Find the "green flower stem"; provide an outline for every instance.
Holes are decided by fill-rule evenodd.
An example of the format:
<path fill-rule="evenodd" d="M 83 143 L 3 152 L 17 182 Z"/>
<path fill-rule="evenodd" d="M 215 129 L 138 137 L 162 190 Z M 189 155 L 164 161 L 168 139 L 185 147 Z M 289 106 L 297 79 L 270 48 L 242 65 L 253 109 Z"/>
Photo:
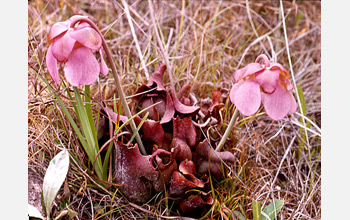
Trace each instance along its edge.
<path fill-rule="evenodd" d="M 215 150 L 220 151 L 224 145 L 227 139 L 231 132 L 237 118 L 239 114 L 239 112 L 237 108 L 236 108 L 233 115 L 225 132 L 223 136 L 220 141 Z"/>
<path fill-rule="evenodd" d="M 102 41 L 102 46 L 105 52 L 107 60 L 110 65 L 115 82 L 118 92 L 119 97 L 123 106 L 126 115 L 129 119 L 132 117 L 124 92 L 123 92 L 121 83 L 112 55 L 106 42 L 102 34 L 99 30 L 97 26 L 89 19 L 84 17 L 80 17 L 73 20 L 71 24 L 71 27 L 75 27 L 73 26 L 78 22 L 84 22 L 88 23 L 91 27 L 97 31 L 101 37 Z M 134 134 L 136 134 L 135 138 L 137 142 L 142 154 L 146 155 L 147 154 L 140 137 L 135 124 L 133 118 L 130 122 L 130 124 L 131 128 Z"/>

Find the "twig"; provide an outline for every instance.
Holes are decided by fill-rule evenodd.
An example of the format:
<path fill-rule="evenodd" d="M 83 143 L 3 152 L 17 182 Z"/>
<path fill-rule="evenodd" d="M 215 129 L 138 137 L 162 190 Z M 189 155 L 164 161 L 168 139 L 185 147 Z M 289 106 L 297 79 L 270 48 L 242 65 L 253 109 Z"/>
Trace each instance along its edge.
<path fill-rule="evenodd" d="M 283 156 L 283 157 L 279 165 L 278 169 L 274 178 L 271 184 L 271 188 L 272 188 L 277 179 L 279 173 L 281 169 L 282 165 L 288 154 L 296 138 L 296 136 L 294 136 L 289 145 Z"/>
<path fill-rule="evenodd" d="M 176 102 L 177 104 L 177 106 L 181 106 L 184 107 L 185 105 L 178 100 L 175 89 L 174 79 L 171 65 L 169 63 L 169 57 L 166 51 L 165 50 L 164 45 L 162 41 L 158 32 L 158 31 L 155 18 L 154 15 L 153 5 L 151 0 L 148 0 L 151 18 L 154 28 L 154 30 L 159 47 L 161 51 L 162 56 L 165 61 L 167 69 L 167 71 L 169 75 L 172 98 L 175 104 Z M 188 109 L 184 111 L 188 113 L 193 113 L 193 112 L 198 110 L 200 108 L 198 107 L 192 106 L 190 107 L 186 106 L 187 108 Z M 176 105 L 175 108 L 176 110 Z"/>
<path fill-rule="evenodd" d="M 140 206 L 131 202 L 128 202 L 129 205 L 146 213 L 150 214 L 150 215 L 166 219 L 172 219 L 189 220 L 194 220 L 193 218 L 178 216 L 166 216 L 160 215 L 154 212 L 148 210 L 144 208 L 143 208 Z"/>
<path fill-rule="evenodd" d="M 253 46 L 275 31 L 281 26 L 283 22 L 279 22 L 275 27 L 265 34 L 257 38 L 249 45 L 248 46 L 244 51 L 239 62 L 238 63 L 237 68 L 238 70 L 246 54 L 252 46 Z M 288 16 L 291 11 L 292 10 L 288 10 L 287 15 Z"/>
<path fill-rule="evenodd" d="M 166 65 L 169 76 L 171 86 L 171 90 L 174 96 L 176 93 L 174 83 L 172 68 L 170 64 L 169 63 L 169 57 L 167 53 L 165 51 L 164 46 L 157 29 L 156 21 L 154 15 L 154 13 L 153 4 L 151 0 L 148 0 L 150 12 L 151 19 L 154 27 L 154 31 L 156 36 L 157 41 L 159 45 L 160 50 Z"/>
<path fill-rule="evenodd" d="M 111 196 L 113 196 L 109 191 L 95 181 L 89 174 L 84 171 L 82 167 L 80 167 L 76 160 L 74 158 L 71 154 L 69 154 L 71 161 L 73 161 L 75 165 L 80 171 L 81 173 L 82 171 L 83 176 L 87 177 L 92 183 L 98 187 L 107 194 Z"/>
<path fill-rule="evenodd" d="M 259 34 L 257 32 L 255 27 L 250 13 L 249 0 L 246 0 L 246 6 L 248 18 L 252 27 L 254 33 L 257 38 L 259 38 Z M 266 55 L 268 55 L 268 52 L 264 45 L 260 40 L 259 42 L 260 44 L 264 50 Z"/>
<path fill-rule="evenodd" d="M 253 46 L 257 43 L 259 42 L 272 33 L 279 28 L 282 23 L 283 22 L 279 22 L 272 30 L 261 36 L 255 39 L 251 44 L 247 46 L 243 53 L 239 62 L 237 66 L 237 68 L 238 70 L 246 54 L 252 46 Z"/>
<path fill-rule="evenodd" d="M 300 98 L 298 92 L 298 90 L 294 74 L 289 47 L 287 32 L 287 30 L 285 20 L 283 5 L 283 1 L 281 0 L 280 1 L 280 7 L 282 18 L 283 27 L 284 31 L 284 35 L 285 39 L 286 47 L 288 58 L 291 74 L 292 79 L 296 96 L 297 98 L 298 103 L 300 112 L 302 115 L 306 115 L 305 114 L 303 111 L 303 110 Z M 306 129 L 304 129 L 306 139 L 307 145 L 308 143 L 308 148 L 310 148 L 308 135 Z M 301 117 L 304 127 L 307 127 L 306 124 L 304 117 Z"/>
<path fill-rule="evenodd" d="M 296 112 L 295 114 L 296 114 L 301 117 L 302 117 L 306 120 L 318 130 L 319 134 L 320 137 L 321 135 L 321 129 L 316 125 L 318 124 L 315 124 L 312 120 L 305 116 L 300 114 L 301 113 Z M 312 132 L 315 133 L 317 132 Z"/>
<path fill-rule="evenodd" d="M 125 10 L 125 13 L 127 17 L 131 32 L 132 32 L 133 40 L 134 38 L 135 43 L 138 53 L 141 63 L 143 69 L 145 73 L 146 79 L 149 80 L 149 74 L 145 64 L 143 55 L 139 45 L 138 41 L 133 24 L 129 10 L 128 4 L 124 1 L 126 0 L 122 0 L 123 5 Z"/>
<path fill-rule="evenodd" d="M 148 27 L 150 24 L 137 12 L 134 8 L 133 10 L 132 4 L 129 8 L 130 12 L 132 12 L 137 18 L 141 20 L 142 24 L 143 23 Z"/>
<path fill-rule="evenodd" d="M 305 32 L 296 38 L 294 38 L 294 39 L 290 41 L 288 45 L 292 45 L 293 44 L 297 41 L 301 39 L 307 35 L 311 33 L 320 28 L 319 26 L 316 26 L 311 29 Z M 283 48 L 279 50 L 276 54 L 276 56 L 277 56 L 283 52 L 285 49 L 286 51 L 286 47 L 283 47 Z"/>

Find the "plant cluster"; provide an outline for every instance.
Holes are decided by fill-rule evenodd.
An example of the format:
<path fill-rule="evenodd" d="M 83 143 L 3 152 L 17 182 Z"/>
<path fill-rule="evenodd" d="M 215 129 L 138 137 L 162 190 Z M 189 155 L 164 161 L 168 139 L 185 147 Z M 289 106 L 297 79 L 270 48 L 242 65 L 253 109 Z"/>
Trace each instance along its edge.
<path fill-rule="evenodd" d="M 287 48 L 280 48 L 277 29 L 304 11 L 304 6 L 297 14 L 290 13 L 295 4 L 288 4 L 287 17 L 280 22 L 265 23 L 256 28 L 251 24 L 257 39 L 250 44 L 237 45 L 233 42 L 249 42 L 249 24 L 244 27 L 244 20 L 235 20 L 236 26 L 219 33 L 217 28 L 231 18 L 230 13 L 243 14 L 246 8 L 251 23 L 250 13 L 263 20 L 265 3 L 238 2 L 232 5 L 225 2 L 215 7 L 210 3 L 203 3 L 204 8 L 197 9 L 183 1 L 181 12 L 174 8 L 178 3 L 156 9 L 177 11 L 172 16 L 179 15 L 180 23 L 174 24 L 178 35 L 174 45 L 172 22 L 162 16 L 165 12 L 155 13 L 150 0 L 148 6 L 149 14 L 142 15 L 146 1 L 130 6 L 123 0 L 119 3 L 105 2 L 106 9 L 92 7 L 88 14 L 78 10 L 62 16 L 44 31 L 47 42 L 39 45 L 32 41 L 29 49 L 39 47 L 31 57 L 37 60 L 29 69 L 36 99 L 30 98 L 30 134 L 29 155 L 31 167 L 38 166 L 46 171 L 42 191 L 42 206 L 48 219 L 115 218 L 181 218 L 186 217 L 242 219 L 275 219 L 279 216 L 318 216 L 319 175 L 318 141 L 321 133 L 316 112 L 311 114 L 313 104 L 306 104 L 310 99 L 309 80 L 292 70 L 300 71 L 300 65 L 304 59 L 289 61 L 290 67 L 285 64 L 290 55 Z M 105 25 L 102 15 L 93 11 L 108 12 L 108 5 L 120 6 L 124 10 L 132 35 L 115 35 L 114 27 Z M 292 33 L 292 43 L 307 34 L 318 32 L 316 27 L 305 32 Z M 139 68 L 145 75 L 141 77 L 136 67 L 129 66 L 137 55 L 141 60 Z M 146 27 L 134 27 L 130 13 L 138 17 Z M 191 36 L 196 45 L 181 40 L 188 37 L 189 30 L 204 34 Z M 131 36 L 138 53 L 126 49 Z M 35 101 L 41 95 L 47 95 L 42 104 Z M 213 18 L 207 23 L 197 19 L 206 17 Z M 234 36 L 239 25 L 246 28 Z M 294 43 L 293 60 L 301 50 L 296 50 Z M 263 46 L 270 42 L 271 53 Z M 189 15 L 192 10 L 206 13 Z M 217 47 L 210 49 L 208 42 L 213 42 Z M 242 58 L 235 69 L 236 57 Z M 159 51 L 162 58 L 152 56 Z M 66 9 L 60 3 L 61 13 Z M 142 30 L 152 31 L 143 35 Z M 39 124 L 38 117 L 45 119 Z M 141 52 L 139 42 L 145 51 Z M 147 35 L 151 40 L 143 39 Z"/>
<path fill-rule="evenodd" d="M 102 99 L 99 114 L 95 118 L 92 113 L 91 104 L 82 102 L 77 86 L 85 86 L 85 101 L 90 101 L 89 92 L 89 85 L 97 80 L 99 73 L 108 74 L 108 69 L 103 56 L 102 47 L 110 57 L 110 53 L 100 32 L 91 20 L 87 17 L 76 15 L 66 21 L 55 23 L 50 30 L 48 38 L 50 45 L 47 52 L 46 61 L 50 75 L 56 83 L 60 84 L 57 61 L 66 63 L 64 70 L 66 79 L 74 88 L 76 103 L 76 108 L 83 135 L 72 119 L 70 121 L 81 141 L 92 165 L 92 171 L 96 172 L 98 179 L 107 185 L 111 182 L 116 185 L 121 194 L 126 197 L 129 201 L 137 203 L 145 203 L 156 193 L 164 191 L 176 202 L 180 212 L 186 215 L 202 216 L 207 210 L 207 206 L 213 204 L 213 198 L 211 194 L 212 178 L 218 181 L 222 180 L 225 174 L 225 167 L 234 162 L 234 155 L 229 151 L 220 152 L 220 146 L 216 150 L 211 146 L 216 144 L 212 142 L 204 135 L 209 127 L 195 124 L 191 119 L 212 119 L 219 120 L 219 115 L 214 113 L 215 107 L 220 105 L 220 92 L 214 91 L 216 99 L 203 114 L 199 106 L 193 106 L 187 92 L 191 85 L 184 85 L 180 92 L 176 93 L 174 89 L 169 93 L 163 82 L 166 65 L 160 66 L 152 76 L 147 84 L 143 84 L 135 93 L 132 104 L 134 116 L 128 117 L 122 113 L 130 111 L 128 105 L 123 105 L 123 111 L 114 112 L 109 106 L 104 104 Z M 259 108 L 261 99 L 269 116 L 275 120 L 282 119 L 288 113 L 295 113 L 297 106 L 295 100 L 291 93 L 293 86 L 289 81 L 289 75 L 283 66 L 275 62 L 270 63 L 266 55 L 260 55 L 255 62 L 235 72 L 234 77 L 236 84 L 232 87 L 229 98 L 246 117 L 255 114 Z M 107 179 L 108 168 L 104 165 L 111 160 L 113 165 L 109 167 L 109 172 L 113 172 L 112 177 Z M 142 138 L 139 144 L 133 144 L 133 138 L 140 133 Z M 108 57 L 113 74 L 117 75 L 112 59 Z M 101 60 L 99 64 L 94 55 L 95 52 L 99 52 Z M 125 126 L 130 122 L 135 123 L 139 128 Z M 237 117 L 232 117 L 231 124 L 235 123 Z M 224 143 L 227 137 L 225 135 L 220 142 Z M 102 141 L 104 136 L 107 136 L 107 141 Z M 118 88 L 119 95 L 124 91 Z M 71 117 L 69 113 L 65 111 L 67 117 Z M 119 99 L 126 99 L 122 94 Z M 261 59 L 265 63 L 258 63 Z M 62 102 L 60 107 L 65 108 Z"/>

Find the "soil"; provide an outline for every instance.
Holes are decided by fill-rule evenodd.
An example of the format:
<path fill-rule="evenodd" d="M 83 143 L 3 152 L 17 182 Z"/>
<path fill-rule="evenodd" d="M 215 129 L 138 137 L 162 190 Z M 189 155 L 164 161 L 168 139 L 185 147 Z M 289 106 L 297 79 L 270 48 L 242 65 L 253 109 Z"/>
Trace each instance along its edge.
<path fill-rule="evenodd" d="M 44 212 L 42 208 L 41 201 L 41 196 L 43 179 L 41 176 L 31 169 L 28 169 L 28 203 L 32 205 L 38 209 L 42 216 L 45 216 Z"/>

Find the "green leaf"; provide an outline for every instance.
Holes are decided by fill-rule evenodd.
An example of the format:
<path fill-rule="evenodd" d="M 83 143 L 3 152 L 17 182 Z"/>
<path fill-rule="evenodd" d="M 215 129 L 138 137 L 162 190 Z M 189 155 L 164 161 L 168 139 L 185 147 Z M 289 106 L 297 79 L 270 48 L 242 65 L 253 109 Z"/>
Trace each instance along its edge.
<path fill-rule="evenodd" d="M 64 149 L 64 150 L 59 153 L 51 160 L 46 172 L 43 183 L 43 187 L 42 196 L 43 202 L 47 216 L 49 217 L 52 203 L 56 196 L 60 188 L 63 183 L 66 176 L 68 172 L 69 164 L 69 155 L 68 151 Z"/>
<path fill-rule="evenodd" d="M 120 132 L 123 127 L 125 126 L 132 120 L 137 116 L 146 111 L 154 106 L 159 105 L 157 104 L 161 103 L 161 101 L 158 102 L 153 104 L 143 109 L 136 114 L 134 115 L 130 118 L 117 129 L 114 133 L 116 135 Z"/>
<path fill-rule="evenodd" d="M 97 133 L 95 128 L 93 116 L 91 104 L 90 91 L 90 87 L 91 86 L 87 85 L 85 87 L 85 107 L 88 118 L 90 125 L 92 131 L 94 135 L 94 137 L 97 143 Z"/>
<path fill-rule="evenodd" d="M 65 106 L 61 99 L 60 98 L 45 79 L 43 77 L 39 76 L 47 86 L 52 93 L 53 93 L 62 109 L 62 110 L 68 119 L 72 127 L 77 135 L 79 139 L 79 140 L 83 146 L 83 147 L 87 152 L 88 146 L 85 139 L 81 133 L 77 125 L 74 121 L 68 110 Z M 74 104 L 76 110 L 77 114 L 78 114 L 76 105 Z M 71 99 L 72 101 L 72 98 Z"/>
<path fill-rule="evenodd" d="M 243 215 L 243 214 L 238 211 L 233 211 L 234 214 L 237 220 L 238 217 L 238 220 L 246 220 L 246 219 Z"/>
<path fill-rule="evenodd" d="M 39 76 L 47 86 L 52 93 L 53 93 L 62 109 L 62 110 L 68 119 L 74 131 L 77 135 L 85 151 L 88 155 L 90 161 L 92 164 L 98 151 L 99 150 L 95 149 L 99 147 L 94 144 L 98 144 L 91 131 L 90 122 L 88 122 L 88 117 L 83 104 L 79 91 L 74 86 L 74 91 L 76 98 L 77 105 L 72 102 L 77 115 L 80 120 L 81 125 L 84 135 L 80 131 L 77 125 L 70 114 L 68 110 L 65 106 L 63 102 L 46 80 L 43 77 Z M 98 177 L 98 178 L 102 179 L 103 175 L 102 170 L 102 166 L 100 156 L 95 165 L 95 171 Z M 70 94 L 68 89 L 67 91 L 69 96 L 72 101 L 73 99 Z"/>
<path fill-rule="evenodd" d="M 91 126 L 88 114 L 81 97 L 77 87 L 74 87 L 75 98 L 77 103 L 77 108 L 82 131 L 86 139 L 87 143 L 87 147 L 85 150 L 88 155 L 89 158 L 91 163 L 93 164 L 99 148 L 95 132 L 94 125 Z M 101 157 L 98 155 L 95 165 L 94 169 L 99 179 L 103 179 L 103 170 L 102 166 Z"/>
<path fill-rule="evenodd" d="M 301 109 L 304 116 L 306 111 L 306 106 L 305 97 L 301 86 L 299 85 L 297 85 L 297 91 L 300 101 L 301 105 Z M 301 139 L 300 143 L 307 143 L 306 142 L 306 138 L 307 140 L 306 134 L 307 136 L 307 130 L 302 127 L 299 127 L 300 141 Z M 301 155 L 303 151 L 304 145 L 302 144 L 299 147 L 297 156 L 298 160 L 301 158 Z M 302 125 L 304 123 L 304 119 L 301 117 L 300 116 L 299 120 Z"/>
<path fill-rule="evenodd" d="M 132 142 L 138 132 L 147 118 L 149 114 L 149 112 L 146 112 L 145 116 L 143 117 L 137 128 L 136 133 L 135 131 L 129 141 L 130 142 Z"/>
<path fill-rule="evenodd" d="M 66 91 L 69 98 L 72 102 L 71 102 L 75 111 L 76 112 L 77 112 L 77 108 L 75 102 L 74 103 L 73 98 L 70 92 L 70 89 L 67 87 L 65 82 L 63 81 L 62 80 L 63 87 L 66 88 Z"/>
<path fill-rule="evenodd" d="M 252 203 L 253 209 L 253 219 L 256 220 L 262 220 L 261 211 L 261 203 L 255 200 L 254 199 Z"/>
<path fill-rule="evenodd" d="M 112 147 L 114 142 L 112 140 L 109 144 L 108 149 L 106 155 L 104 159 L 103 166 L 103 180 L 107 180 L 107 176 L 108 172 L 107 171 L 110 158 L 111 150 L 112 152 L 113 147 Z"/>
<path fill-rule="evenodd" d="M 300 85 L 297 86 L 298 96 L 299 96 L 302 107 L 302 110 L 305 115 L 306 110 L 306 106 L 305 97 L 302 89 Z"/>
<path fill-rule="evenodd" d="M 284 200 L 275 200 L 266 207 L 262 210 L 270 219 L 270 220 L 274 220 L 277 215 L 281 210 L 284 204 Z M 267 219 L 263 214 L 262 219 L 263 220 L 267 220 Z"/>

